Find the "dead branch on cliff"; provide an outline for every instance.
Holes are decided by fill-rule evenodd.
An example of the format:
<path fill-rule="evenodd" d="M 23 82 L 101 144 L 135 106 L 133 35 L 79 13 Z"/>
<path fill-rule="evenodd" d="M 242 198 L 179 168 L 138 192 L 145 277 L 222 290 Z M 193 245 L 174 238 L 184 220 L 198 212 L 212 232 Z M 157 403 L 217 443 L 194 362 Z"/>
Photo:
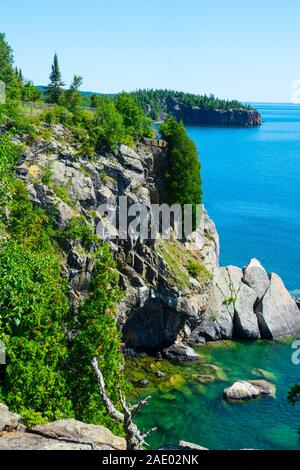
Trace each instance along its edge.
<path fill-rule="evenodd" d="M 99 363 L 100 357 L 92 359 L 92 366 L 95 372 L 99 389 L 99 394 L 110 417 L 123 426 L 126 438 L 127 450 L 141 450 L 142 447 L 149 445 L 144 441 L 152 432 L 157 431 L 155 427 L 145 434 L 141 433 L 133 421 L 138 412 L 142 407 L 146 406 L 151 398 L 151 396 L 146 397 L 144 400 L 139 401 L 136 405 L 130 406 L 126 403 L 126 400 L 121 391 L 120 386 L 118 389 L 120 401 L 123 409 L 123 413 L 117 410 L 105 391 L 105 383 L 103 375 L 99 367 Z"/>

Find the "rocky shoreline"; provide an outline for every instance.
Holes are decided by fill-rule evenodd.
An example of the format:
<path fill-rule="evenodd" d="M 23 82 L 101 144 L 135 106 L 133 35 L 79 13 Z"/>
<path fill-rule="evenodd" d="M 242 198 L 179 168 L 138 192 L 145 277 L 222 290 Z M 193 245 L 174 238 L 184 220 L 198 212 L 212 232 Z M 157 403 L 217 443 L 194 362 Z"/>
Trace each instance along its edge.
<path fill-rule="evenodd" d="M 163 103 L 167 111 L 160 113 L 160 121 L 162 121 L 169 115 L 174 116 L 177 120 L 181 120 L 186 124 L 214 126 L 258 127 L 262 125 L 262 118 L 260 114 L 257 110 L 244 108 L 230 109 L 212 109 L 194 106 L 182 102 L 175 98 L 170 98 Z"/>
<path fill-rule="evenodd" d="M 160 354 L 172 360 L 196 360 L 197 356 L 192 349 L 193 345 L 211 341 L 231 339 L 271 339 L 300 333 L 300 314 L 299 305 L 288 292 L 279 276 L 273 273 L 269 274 L 256 259 L 243 269 L 233 266 L 219 267 L 219 237 L 215 226 L 203 207 L 203 213 L 199 229 L 184 240 L 136 240 L 129 237 L 125 240 L 118 238 L 110 242 L 118 267 L 121 285 L 125 292 L 124 299 L 118 307 L 117 320 L 123 334 L 124 350 L 128 355 L 141 354 Z M 26 143 L 26 136 L 21 136 L 15 141 L 26 146 L 17 168 L 17 175 L 25 181 L 32 201 L 38 206 L 53 214 L 55 208 L 57 226 L 64 228 L 72 217 L 81 216 L 91 228 L 95 229 L 98 221 L 97 208 L 102 203 L 116 205 L 120 196 L 126 196 L 129 202 L 144 204 L 151 210 L 151 205 L 164 203 L 165 190 L 162 174 L 168 163 L 166 142 L 155 139 L 143 139 L 134 150 L 123 145 L 115 153 L 99 155 L 93 162 L 80 153 L 70 131 L 60 125 L 46 127 L 51 134 L 50 140 L 39 139 L 30 144 Z M 88 295 L 88 284 L 93 272 L 93 257 L 80 242 L 66 239 L 61 241 L 64 254 L 63 276 L 68 280 L 70 304 L 76 309 L 82 299 Z M 196 261 L 200 270 L 198 275 L 189 272 L 189 264 Z M 51 182 L 45 182 L 44 173 L 51 166 Z M 65 197 L 55 191 L 56 187 L 65 188 Z"/>
<path fill-rule="evenodd" d="M 241 109 L 223 110 L 216 110 L 204 109 L 190 106 L 180 103 L 176 103 L 169 112 L 179 120 L 182 120 L 185 124 L 221 126 L 252 127 L 262 126 L 262 118 L 258 111 L 254 110 Z"/>

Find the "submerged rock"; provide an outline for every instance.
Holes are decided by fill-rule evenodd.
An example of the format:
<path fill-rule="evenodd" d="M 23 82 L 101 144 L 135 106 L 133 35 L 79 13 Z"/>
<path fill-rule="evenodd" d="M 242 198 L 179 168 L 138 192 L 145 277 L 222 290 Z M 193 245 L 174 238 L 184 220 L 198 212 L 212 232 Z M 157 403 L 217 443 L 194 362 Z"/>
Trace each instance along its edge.
<path fill-rule="evenodd" d="M 274 374 L 263 369 L 257 368 L 253 369 L 252 369 L 251 373 L 256 376 L 259 376 L 268 381 L 276 381 L 276 379 L 275 374 Z"/>
<path fill-rule="evenodd" d="M 274 385 L 264 380 L 254 380 L 252 381 L 236 381 L 233 385 L 229 387 L 224 390 L 224 397 L 229 400 L 246 400 L 263 396 L 275 396 L 276 390 Z"/>
<path fill-rule="evenodd" d="M 224 371 L 221 367 L 213 364 L 201 364 L 201 371 L 204 371 L 204 375 L 210 375 L 214 377 L 216 381 L 226 381 L 227 379 L 226 373 Z"/>
<path fill-rule="evenodd" d="M 216 379 L 217 378 L 211 375 L 193 375 L 192 377 L 195 382 L 202 384 L 206 384 L 213 383 Z"/>

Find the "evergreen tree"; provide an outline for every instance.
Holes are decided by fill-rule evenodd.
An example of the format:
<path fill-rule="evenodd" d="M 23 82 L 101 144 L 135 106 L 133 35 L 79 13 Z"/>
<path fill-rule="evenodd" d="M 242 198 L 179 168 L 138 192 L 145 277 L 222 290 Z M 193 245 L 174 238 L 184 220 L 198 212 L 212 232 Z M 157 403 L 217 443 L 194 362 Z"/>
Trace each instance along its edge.
<path fill-rule="evenodd" d="M 0 79 L 6 84 L 7 99 L 20 99 L 21 91 L 21 85 L 18 76 L 15 75 L 13 64 L 13 53 L 12 49 L 6 41 L 4 33 L 0 33 Z"/>
<path fill-rule="evenodd" d="M 166 182 L 168 195 L 168 203 L 172 205 L 176 203 L 181 205 L 190 204 L 193 206 L 193 229 L 195 229 L 195 213 L 196 205 L 202 203 L 202 194 L 200 170 L 201 167 L 199 162 L 198 153 L 195 143 L 189 138 L 182 122 L 177 122 L 175 118 L 169 118 L 160 127 L 161 136 L 168 142 L 168 152 L 169 164 L 164 176 Z"/>
<path fill-rule="evenodd" d="M 0 32 L 0 80 L 6 83 L 7 87 L 12 83 L 14 79 L 13 58 L 13 53 L 11 48 L 8 44 L 5 38 L 5 34 Z"/>
<path fill-rule="evenodd" d="M 51 71 L 49 84 L 46 90 L 46 97 L 48 102 L 50 103 L 54 103 L 58 104 L 59 103 L 63 93 L 63 88 L 65 84 L 62 79 L 62 76 L 59 65 L 58 60 L 57 54 L 55 53 Z"/>
<path fill-rule="evenodd" d="M 24 81 L 24 79 L 23 74 L 21 69 L 19 69 L 18 73 L 18 77 L 21 83 L 25 82 Z"/>

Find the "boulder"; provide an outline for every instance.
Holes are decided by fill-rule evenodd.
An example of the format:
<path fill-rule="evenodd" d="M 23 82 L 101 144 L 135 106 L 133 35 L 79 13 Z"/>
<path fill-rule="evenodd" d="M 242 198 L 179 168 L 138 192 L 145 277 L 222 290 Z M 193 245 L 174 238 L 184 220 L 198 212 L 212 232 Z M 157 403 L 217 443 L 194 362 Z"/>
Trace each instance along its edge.
<path fill-rule="evenodd" d="M 271 276 L 270 286 L 261 302 L 260 302 L 256 308 L 256 312 L 262 337 L 269 339 L 272 339 L 285 336 L 292 336 L 300 332 L 300 312 L 297 305 L 285 287 L 281 279 L 278 275 L 273 273 Z"/>
<path fill-rule="evenodd" d="M 14 413 L 10 412 L 8 407 L 4 404 L 0 404 L 0 432 L 9 432 L 13 431 L 17 429 L 21 419 L 19 415 Z"/>
<path fill-rule="evenodd" d="M 196 361 L 200 359 L 200 356 L 190 347 L 180 342 L 177 342 L 171 346 L 167 348 L 163 351 L 163 355 L 168 359 L 180 363 L 190 361 Z"/>
<path fill-rule="evenodd" d="M 102 449 L 106 448 L 109 449 L 122 450 L 127 448 L 124 439 L 114 435 L 106 428 L 100 425 L 86 424 L 73 419 L 66 419 L 33 427 L 30 431 L 46 438 L 59 439 L 75 442 L 84 443 L 93 443 L 97 449 Z"/>
<path fill-rule="evenodd" d="M 229 266 L 225 268 L 216 269 L 214 272 L 214 280 L 208 302 L 208 307 L 203 314 L 198 325 L 194 330 L 192 334 L 192 341 L 199 342 L 212 341 L 226 339 L 232 339 L 233 333 L 233 322 L 235 311 L 234 307 L 239 289 L 241 284 L 242 271 L 239 267 Z"/>
<path fill-rule="evenodd" d="M 145 379 L 143 379 L 139 381 L 137 385 L 141 387 L 145 387 L 149 385 L 150 384 L 149 380 Z"/>
<path fill-rule="evenodd" d="M 0 437 L 0 450 L 55 450 L 53 451 L 62 450 L 92 450 L 94 446 L 90 443 L 81 443 L 71 442 L 67 440 L 47 438 L 31 433 L 16 432 L 18 433 L 7 433 Z M 104 446 L 100 449 L 105 450 L 113 450 L 110 446 Z"/>
<path fill-rule="evenodd" d="M 246 400 L 259 397 L 266 396 L 275 396 L 276 389 L 274 385 L 264 380 L 255 380 L 251 381 L 236 381 L 233 385 L 229 387 L 224 390 L 224 397 L 229 400 Z"/>
<path fill-rule="evenodd" d="M 257 317 L 254 312 L 254 308 L 257 298 L 257 294 L 253 289 L 242 283 L 241 283 L 234 306 L 235 313 L 234 316 L 234 337 L 241 339 L 249 339 L 254 340 L 260 338 L 260 334 Z"/>
<path fill-rule="evenodd" d="M 243 280 L 249 287 L 255 291 L 257 295 L 257 299 L 260 301 L 263 297 L 268 289 L 270 285 L 270 281 L 269 277 L 267 273 L 261 264 L 257 259 L 252 259 L 248 265 L 243 269 Z"/>
<path fill-rule="evenodd" d="M 163 372 L 159 371 L 156 372 L 156 377 L 159 378 L 164 378 L 165 376 L 165 374 Z"/>

